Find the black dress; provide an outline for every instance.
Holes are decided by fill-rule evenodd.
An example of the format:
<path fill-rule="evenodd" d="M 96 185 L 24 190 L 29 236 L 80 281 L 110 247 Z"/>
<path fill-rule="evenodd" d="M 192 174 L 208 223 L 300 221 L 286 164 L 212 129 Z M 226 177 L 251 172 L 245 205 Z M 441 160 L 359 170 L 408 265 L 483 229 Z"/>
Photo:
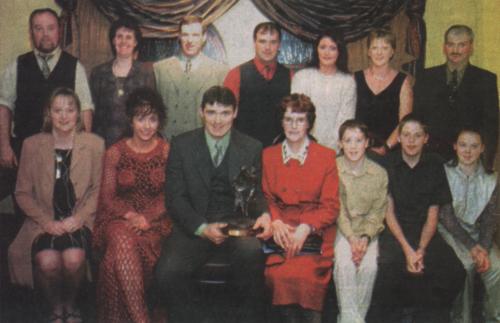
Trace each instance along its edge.
<path fill-rule="evenodd" d="M 407 74 L 399 72 L 390 84 L 383 90 L 379 94 L 375 95 L 369 87 L 366 81 L 363 71 L 359 71 L 354 74 L 357 87 L 357 94 L 356 119 L 361 121 L 366 124 L 369 130 L 370 138 L 373 142 L 372 147 L 382 147 L 399 122 L 400 91 Z"/>
<path fill-rule="evenodd" d="M 55 181 L 53 195 L 54 220 L 60 221 L 72 215 L 72 211 L 76 203 L 76 199 L 73 185 L 70 178 L 71 150 L 67 150 L 55 149 Z M 67 233 L 60 236 L 55 236 L 45 232 L 36 238 L 32 246 L 32 256 L 45 249 L 53 249 L 59 251 L 63 251 L 68 248 L 84 248 L 88 253 L 90 246 L 90 231 L 87 227 L 83 227 L 71 233 Z"/>

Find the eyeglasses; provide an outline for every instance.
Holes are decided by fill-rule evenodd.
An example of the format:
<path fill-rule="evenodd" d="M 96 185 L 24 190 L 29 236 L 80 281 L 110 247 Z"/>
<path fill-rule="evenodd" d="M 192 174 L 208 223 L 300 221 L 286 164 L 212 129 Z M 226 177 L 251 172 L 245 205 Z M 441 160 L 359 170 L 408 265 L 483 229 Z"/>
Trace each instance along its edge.
<path fill-rule="evenodd" d="M 295 117 L 297 118 L 289 117 L 284 117 L 283 119 L 283 123 L 288 126 L 292 126 L 295 125 L 300 126 L 304 126 L 307 122 L 307 118 L 305 117 Z"/>

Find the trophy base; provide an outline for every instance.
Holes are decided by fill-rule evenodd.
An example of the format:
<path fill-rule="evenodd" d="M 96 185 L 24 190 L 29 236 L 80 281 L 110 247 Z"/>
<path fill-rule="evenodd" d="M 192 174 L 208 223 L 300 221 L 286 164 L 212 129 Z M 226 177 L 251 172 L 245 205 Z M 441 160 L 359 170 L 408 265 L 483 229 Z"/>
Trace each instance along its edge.
<path fill-rule="evenodd" d="M 253 227 L 255 223 L 255 219 L 245 218 L 231 218 L 224 221 L 228 225 L 222 229 L 223 233 L 230 237 L 235 237 L 239 238 L 244 237 L 253 237 L 261 232 L 261 230 L 254 230 Z"/>

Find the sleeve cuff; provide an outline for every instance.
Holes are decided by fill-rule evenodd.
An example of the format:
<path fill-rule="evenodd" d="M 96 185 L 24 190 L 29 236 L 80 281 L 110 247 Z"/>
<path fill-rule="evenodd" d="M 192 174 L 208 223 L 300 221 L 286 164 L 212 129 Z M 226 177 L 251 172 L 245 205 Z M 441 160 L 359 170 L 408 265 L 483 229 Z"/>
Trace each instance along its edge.
<path fill-rule="evenodd" d="M 194 233 L 197 236 L 201 236 L 205 228 L 207 227 L 207 223 L 204 223 L 202 224 L 198 227 Z"/>

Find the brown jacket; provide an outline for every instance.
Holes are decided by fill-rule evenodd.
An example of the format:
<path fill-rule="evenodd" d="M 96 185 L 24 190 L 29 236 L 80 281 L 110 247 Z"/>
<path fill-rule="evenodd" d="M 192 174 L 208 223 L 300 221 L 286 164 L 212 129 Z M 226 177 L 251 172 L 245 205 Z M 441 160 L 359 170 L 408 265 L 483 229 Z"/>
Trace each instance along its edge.
<path fill-rule="evenodd" d="M 23 144 L 15 192 L 17 202 L 27 216 L 21 229 L 8 251 L 10 276 L 13 283 L 33 287 L 31 248 L 34 239 L 43 232 L 42 225 L 54 219 L 53 204 L 53 192 L 55 180 L 54 141 L 51 133 L 40 133 L 26 139 Z M 101 178 L 104 143 L 102 139 L 95 135 L 83 132 L 75 134 L 70 170 L 70 178 L 75 190 L 76 200 L 74 215 L 83 219 L 85 227 L 92 228 L 96 210 Z"/>

